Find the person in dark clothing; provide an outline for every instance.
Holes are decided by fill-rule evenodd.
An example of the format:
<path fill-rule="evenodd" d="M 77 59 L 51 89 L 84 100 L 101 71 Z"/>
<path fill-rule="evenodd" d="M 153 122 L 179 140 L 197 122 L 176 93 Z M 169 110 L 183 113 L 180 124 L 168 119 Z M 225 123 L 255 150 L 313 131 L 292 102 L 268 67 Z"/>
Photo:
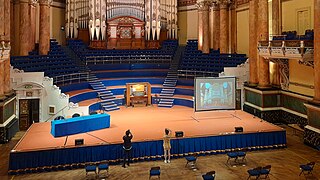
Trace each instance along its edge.
<path fill-rule="evenodd" d="M 133 137 L 132 132 L 131 134 L 130 130 L 127 130 L 125 134 L 125 136 L 123 136 L 123 138 L 124 144 L 123 142 L 124 155 L 123 166 L 125 169 L 125 163 L 127 162 L 128 167 L 130 162 L 131 157 L 131 153 L 132 145 L 131 141 Z"/>

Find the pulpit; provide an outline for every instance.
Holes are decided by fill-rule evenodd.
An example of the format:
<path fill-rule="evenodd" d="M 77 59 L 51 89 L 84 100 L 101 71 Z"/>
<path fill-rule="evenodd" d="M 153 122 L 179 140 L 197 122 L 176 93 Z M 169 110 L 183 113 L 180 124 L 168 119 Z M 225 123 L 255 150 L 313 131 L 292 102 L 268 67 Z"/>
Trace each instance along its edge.
<path fill-rule="evenodd" d="M 151 105 L 151 87 L 150 83 L 146 82 L 141 82 L 137 83 L 127 83 L 126 86 L 126 104 L 128 107 L 131 106 L 139 105 L 146 106 Z"/>

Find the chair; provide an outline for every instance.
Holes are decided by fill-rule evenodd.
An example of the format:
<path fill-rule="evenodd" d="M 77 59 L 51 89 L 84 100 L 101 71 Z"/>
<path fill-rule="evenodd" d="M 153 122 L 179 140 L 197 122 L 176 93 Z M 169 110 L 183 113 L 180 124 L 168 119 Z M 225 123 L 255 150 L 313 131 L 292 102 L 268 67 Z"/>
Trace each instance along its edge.
<path fill-rule="evenodd" d="M 99 175 L 101 171 L 106 171 L 106 172 L 108 176 L 109 170 L 108 172 L 109 168 L 109 164 L 107 163 L 102 163 L 104 164 L 99 164 L 98 167 L 98 175 Z"/>
<path fill-rule="evenodd" d="M 299 176 L 303 173 L 305 175 L 312 174 L 313 169 L 315 164 L 315 162 L 309 162 L 309 163 L 302 165 L 300 165 L 301 172 L 300 172 Z"/>
<path fill-rule="evenodd" d="M 191 168 L 193 169 L 197 168 L 195 166 L 197 158 L 197 156 L 198 155 L 194 154 L 190 156 L 187 156 L 186 159 L 187 161 L 185 167 L 187 167 L 189 163 L 191 164 Z"/>
<path fill-rule="evenodd" d="M 149 180 L 152 176 L 158 176 L 159 180 L 160 178 L 160 167 L 158 166 L 154 167 L 151 167 L 150 172 Z"/>
<path fill-rule="evenodd" d="M 269 176 L 271 169 L 271 165 L 266 165 L 268 166 L 262 167 L 262 169 L 260 171 L 260 179 L 262 175 L 263 177 L 264 175 L 264 179 L 267 179 Z"/>
<path fill-rule="evenodd" d="M 62 116 L 57 116 L 57 117 L 53 119 L 56 120 L 66 119 Z"/>
<path fill-rule="evenodd" d="M 238 156 L 239 155 L 235 152 L 229 152 L 228 154 L 227 152 L 228 159 L 227 160 L 227 164 L 228 164 L 230 159 L 234 159 L 235 163 L 236 163 Z"/>
<path fill-rule="evenodd" d="M 86 176 L 89 174 L 87 173 L 94 172 L 96 177 L 97 174 L 96 169 L 96 166 L 94 165 L 89 165 L 85 166 Z"/>
<path fill-rule="evenodd" d="M 88 114 L 91 115 L 99 114 L 95 111 L 93 111 Z"/>
<path fill-rule="evenodd" d="M 80 114 L 76 113 L 72 115 L 72 118 L 79 117 L 80 117 Z"/>
<path fill-rule="evenodd" d="M 208 172 L 206 174 L 202 175 L 203 180 L 214 180 L 215 178 L 215 171 L 212 171 Z"/>
<path fill-rule="evenodd" d="M 247 171 L 249 175 L 249 178 L 248 176 L 247 180 L 251 178 L 252 177 L 256 177 L 257 180 L 260 176 L 260 172 L 262 168 L 263 167 L 256 167 L 258 168 L 250 169 Z"/>
<path fill-rule="evenodd" d="M 237 152 L 237 159 L 236 159 L 238 162 L 239 163 L 245 163 L 246 161 L 246 152 L 242 151 L 238 151 L 240 152 Z M 238 161 L 242 161 L 240 162 Z"/>

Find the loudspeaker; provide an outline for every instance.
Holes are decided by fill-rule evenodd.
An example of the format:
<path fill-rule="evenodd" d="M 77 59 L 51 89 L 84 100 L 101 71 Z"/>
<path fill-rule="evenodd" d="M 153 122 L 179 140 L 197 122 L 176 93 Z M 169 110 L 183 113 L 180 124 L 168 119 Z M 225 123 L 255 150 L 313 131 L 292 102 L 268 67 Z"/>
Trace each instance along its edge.
<path fill-rule="evenodd" d="M 84 139 L 75 139 L 75 143 L 76 147 L 78 145 L 83 145 L 84 143 Z"/>
<path fill-rule="evenodd" d="M 184 134 L 183 131 L 176 131 L 175 134 L 176 137 L 183 137 Z"/>
<path fill-rule="evenodd" d="M 243 132 L 243 127 L 235 127 L 235 132 Z"/>

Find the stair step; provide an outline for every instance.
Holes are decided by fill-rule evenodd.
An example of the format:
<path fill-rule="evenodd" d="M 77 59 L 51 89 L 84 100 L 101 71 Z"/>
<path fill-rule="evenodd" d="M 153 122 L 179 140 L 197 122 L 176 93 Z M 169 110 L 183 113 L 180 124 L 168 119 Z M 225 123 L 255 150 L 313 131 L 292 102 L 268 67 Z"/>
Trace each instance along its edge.
<path fill-rule="evenodd" d="M 171 108 L 172 106 L 173 105 L 161 104 L 159 102 L 158 107 Z"/>
<path fill-rule="evenodd" d="M 113 103 L 114 104 L 106 105 L 102 105 L 104 109 L 108 109 L 112 108 L 117 107 L 117 105 Z"/>
<path fill-rule="evenodd" d="M 175 91 L 175 89 L 171 89 L 167 90 L 162 89 L 161 92 L 162 93 L 174 93 Z"/>
<path fill-rule="evenodd" d="M 112 107 L 114 108 L 105 108 L 106 112 L 107 111 L 119 110 L 121 108 L 117 107 Z"/>
<path fill-rule="evenodd" d="M 103 97 L 99 97 L 104 100 L 109 99 L 115 99 L 115 96 L 101 96 Z"/>
<path fill-rule="evenodd" d="M 168 102 L 173 103 L 174 101 L 174 99 L 172 97 L 171 99 L 167 98 L 162 98 L 161 97 L 160 102 Z"/>
<path fill-rule="evenodd" d="M 110 105 L 115 104 L 114 101 L 108 101 L 104 102 L 101 102 L 102 107 L 103 106 L 107 106 Z"/>

